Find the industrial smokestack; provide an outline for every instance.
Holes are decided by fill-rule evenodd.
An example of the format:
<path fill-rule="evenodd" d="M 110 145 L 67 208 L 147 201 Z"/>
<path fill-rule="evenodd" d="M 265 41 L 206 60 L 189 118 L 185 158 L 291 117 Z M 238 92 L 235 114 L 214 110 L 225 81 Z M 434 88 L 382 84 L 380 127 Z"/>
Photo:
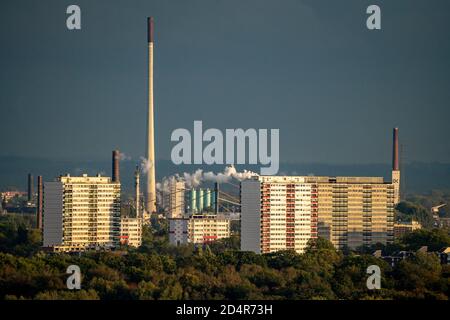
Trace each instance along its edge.
<path fill-rule="evenodd" d="M 392 170 L 395 171 L 399 171 L 399 151 L 398 132 L 398 128 L 394 128 L 393 131 L 393 145 L 392 164 Z"/>
<path fill-rule="evenodd" d="M 38 176 L 37 179 L 37 208 L 36 225 L 38 229 L 42 230 L 42 226 L 43 208 L 43 181 L 42 176 Z"/>
<path fill-rule="evenodd" d="M 201 188 L 199 188 L 197 195 L 197 206 L 199 213 L 202 213 L 204 208 L 204 190 Z"/>
<path fill-rule="evenodd" d="M 149 16 L 147 20 L 148 56 L 148 110 L 147 117 L 148 115 L 147 124 L 147 152 L 146 156 L 148 163 L 146 190 L 147 194 L 146 201 L 146 209 L 148 213 L 156 212 L 156 193 L 155 170 L 155 162 L 154 139 L 154 110 L 153 87 L 153 54 L 154 32 L 153 18 Z"/>
<path fill-rule="evenodd" d="M 140 205 L 140 177 L 139 166 L 136 166 L 135 173 L 135 198 L 136 214 L 136 218 L 144 218 L 141 216 Z"/>
<path fill-rule="evenodd" d="M 394 204 L 398 204 L 401 200 L 400 187 L 400 178 L 399 157 L 399 147 L 398 128 L 394 128 L 393 131 L 393 144 L 392 165 L 392 183 L 394 187 Z"/>
<path fill-rule="evenodd" d="M 30 202 L 33 200 L 33 195 L 34 191 L 33 188 L 34 187 L 33 176 L 30 172 L 28 175 L 28 178 L 27 201 Z"/>
<path fill-rule="evenodd" d="M 215 196 L 214 203 L 214 208 L 215 214 L 218 214 L 219 212 L 219 183 L 216 182 L 214 185 L 214 192 Z"/>
<path fill-rule="evenodd" d="M 147 20 L 147 24 L 148 30 L 147 35 L 148 39 L 148 43 L 153 43 L 154 41 L 154 27 L 153 22 L 154 24 L 153 17 L 148 17 Z"/>
<path fill-rule="evenodd" d="M 112 182 L 120 182 L 120 167 L 119 169 L 120 163 L 120 154 L 119 150 L 114 150 L 112 153 Z"/>

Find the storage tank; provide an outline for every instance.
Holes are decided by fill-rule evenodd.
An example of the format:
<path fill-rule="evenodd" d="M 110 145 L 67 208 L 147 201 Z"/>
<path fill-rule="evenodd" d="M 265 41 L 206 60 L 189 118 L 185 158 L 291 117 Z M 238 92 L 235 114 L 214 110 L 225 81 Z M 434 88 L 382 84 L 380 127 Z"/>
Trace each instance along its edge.
<path fill-rule="evenodd" d="M 204 199 L 204 204 L 205 208 L 210 208 L 211 206 L 211 191 L 208 187 L 205 191 Z"/>
<path fill-rule="evenodd" d="M 200 188 L 198 191 L 197 197 L 198 199 L 198 203 L 197 208 L 199 213 L 201 213 L 203 211 L 204 205 L 204 190 Z"/>
<path fill-rule="evenodd" d="M 214 210 L 215 206 L 215 191 L 213 190 L 211 190 L 210 195 L 210 200 L 212 209 Z"/>

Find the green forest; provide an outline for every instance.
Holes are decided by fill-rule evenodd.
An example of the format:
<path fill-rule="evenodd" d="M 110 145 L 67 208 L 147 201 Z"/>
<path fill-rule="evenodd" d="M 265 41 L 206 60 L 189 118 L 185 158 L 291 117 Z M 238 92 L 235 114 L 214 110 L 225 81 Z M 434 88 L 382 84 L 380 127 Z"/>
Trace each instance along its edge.
<path fill-rule="evenodd" d="M 426 244 L 432 250 L 450 246 L 449 230 L 420 230 L 408 235 L 389 247 L 377 246 L 357 251 L 337 251 L 330 242 L 320 239 L 303 254 L 287 251 L 262 255 L 238 251 L 239 241 L 237 236 L 217 242 L 209 246 L 196 248 L 192 245 L 175 247 L 168 244 L 165 222 L 154 219 L 151 228 L 146 228 L 142 247 L 138 249 L 122 248 L 114 252 L 91 252 L 73 255 L 45 253 L 40 250 L 41 240 L 40 232 L 32 227 L 32 218 L 19 215 L 0 216 L 0 299 L 147 299 L 391 299 L 448 299 L 450 292 L 450 265 L 441 265 L 436 254 L 421 252 L 399 263 L 393 268 L 384 261 L 370 254 L 378 248 L 391 253 L 398 250 L 416 250 Z M 66 268 L 73 263 L 81 268 L 82 280 L 80 290 L 68 290 L 66 286 Z M 368 290 L 366 285 L 368 265 L 377 264 L 382 270 L 381 290 Z"/>

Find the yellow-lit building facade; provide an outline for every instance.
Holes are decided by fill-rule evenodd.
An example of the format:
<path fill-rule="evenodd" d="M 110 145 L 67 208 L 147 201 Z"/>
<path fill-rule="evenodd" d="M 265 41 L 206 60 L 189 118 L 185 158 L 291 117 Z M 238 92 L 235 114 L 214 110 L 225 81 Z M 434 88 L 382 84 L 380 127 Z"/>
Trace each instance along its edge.
<path fill-rule="evenodd" d="M 75 251 L 82 251 L 92 249 L 114 249 L 120 244 L 120 183 L 111 181 L 109 177 L 96 176 L 92 177 L 85 175 L 78 177 L 72 177 L 68 175 L 59 177 L 53 182 L 44 182 L 44 213 L 43 224 L 44 246 L 54 250 L 66 252 Z"/>
<path fill-rule="evenodd" d="M 127 245 L 133 247 L 137 247 L 141 246 L 142 242 L 142 218 L 122 217 L 120 225 L 120 243 L 123 245 Z"/>
<path fill-rule="evenodd" d="M 318 236 L 330 240 L 339 250 L 348 247 L 353 249 L 362 246 L 367 246 L 378 243 L 386 244 L 392 242 L 394 238 L 393 230 L 394 220 L 394 186 L 390 183 L 384 183 L 382 177 L 346 177 L 326 178 L 318 177 L 316 181 L 309 179 L 318 189 Z"/>
<path fill-rule="evenodd" d="M 219 215 L 194 215 L 188 219 L 188 242 L 196 244 L 204 244 L 213 242 L 220 239 L 230 237 L 230 220 L 226 218 Z"/>
<path fill-rule="evenodd" d="M 294 250 L 300 253 L 304 252 L 310 241 L 315 239 L 319 236 L 331 241 L 337 249 L 342 249 L 346 247 L 353 248 L 379 243 L 387 244 L 393 242 L 394 208 L 394 186 L 390 183 L 385 183 L 381 177 L 326 177 L 304 176 L 257 176 L 241 182 L 241 250 L 259 253 L 267 253 L 282 250 Z"/>

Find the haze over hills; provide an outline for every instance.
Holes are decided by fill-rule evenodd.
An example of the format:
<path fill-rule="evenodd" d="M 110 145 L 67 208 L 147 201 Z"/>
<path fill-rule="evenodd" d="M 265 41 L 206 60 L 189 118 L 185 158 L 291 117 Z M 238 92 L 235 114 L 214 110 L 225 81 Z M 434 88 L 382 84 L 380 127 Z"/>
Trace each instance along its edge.
<path fill-rule="evenodd" d="M 50 181 L 62 174 L 80 175 L 84 172 L 92 176 L 98 173 L 111 177 L 111 163 L 110 159 L 90 161 L 64 160 L 7 156 L 0 156 L 0 190 L 11 188 L 26 189 L 27 176 L 29 172 L 36 176 L 43 175 L 45 181 Z M 402 172 L 403 191 L 409 193 L 422 193 L 437 189 L 450 189 L 450 163 L 424 163 L 414 162 L 403 164 Z M 281 163 L 279 173 L 281 175 L 292 175 L 369 176 L 383 176 L 388 182 L 390 179 L 390 164 L 334 164 L 312 163 Z M 169 160 L 159 160 L 156 165 L 157 180 L 176 173 L 181 174 L 185 172 L 191 173 L 200 168 L 205 171 L 222 172 L 226 165 L 179 165 L 175 165 Z M 123 191 L 127 193 L 132 191 L 133 185 L 133 174 L 135 167 L 140 161 L 136 160 L 122 160 L 120 174 Z M 259 173 L 259 167 L 253 165 L 241 166 L 236 166 L 238 171 L 246 169 Z"/>

